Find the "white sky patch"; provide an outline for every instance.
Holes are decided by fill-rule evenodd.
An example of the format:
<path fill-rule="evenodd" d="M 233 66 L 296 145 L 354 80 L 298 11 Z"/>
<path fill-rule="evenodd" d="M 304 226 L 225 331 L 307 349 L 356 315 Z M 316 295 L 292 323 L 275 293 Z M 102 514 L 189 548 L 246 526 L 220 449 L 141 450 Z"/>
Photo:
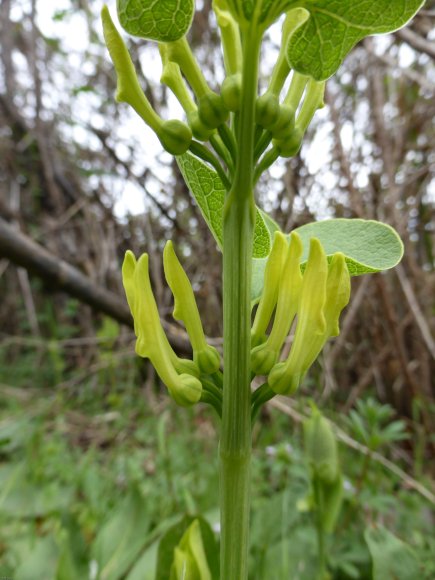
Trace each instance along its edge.
<path fill-rule="evenodd" d="M 343 125 L 340 130 L 340 138 L 344 149 L 347 153 L 352 149 L 354 136 L 354 127 L 352 123 L 347 120 Z"/>
<path fill-rule="evenodd" d="M 332 139 L 331 135 L 332 131 L 332 123 L 324 120 L 329 116 L 325 107 L 316 114 L 316 119 L 318 123 L 323 122 L 318 126 L 311 142 L 305 142 L 304 147 L 305 148 L 304 157 L 309 173 L 314 174 L 318 173 L 329 161 L 332 147 Z"/>
<path fill-rule="evenodd" d="M 147 208 L 147 204 L 145 202 L 145 195 L 136 186 L 129 182 L 125 181 L 121 194 L 116 201 L 114 209 L 117 216 L 121 217 L 130 214 L 132 215 L 141 214 L 145 212 Z"/>
<path fill-rule="evenodd" d="M 37 23 L 45 37 L 59 39 L 67 56 L 72 75 L 65 75 L 63 70 L 53 74 L 56 84 L 60 87 L 58 92 L 43 95 L 48 111 L 57 109 L 70 98 L 71 92 L 79 88 L 74 84 L 81 74 L 91 75 L 96 67 L 92 60 L 94 53 L 101 54 L 106 49 L 90 45 L 87 24 L 82 12 L 71 10 L 70 0 L 57 0 L 53 2 L 37 1 Z M 139 117 L 124 104 L 119 104 L 123 123 L 113 135 L 111 144 L 122 161 L 129 163 L 134 174 L 141 175 L 146 167 L 169 188 L 173 188 L 173 174 L 169 165 L 172 157 L 164 151 L 158 139 Z M 307 197 L 308 206 L 319 217 L 329 217 L 328 203 L 337 188 L 337 177 L 326 167 L 330 164 L 333 145 L 332 124 L 329 120 L 328 108 L 316 112 L 314 123 L 316 130 L 311 141 L 304 140 L 302 154 L 309 173 L 318 177 Z M 85 126 L 89 125 L 103 130 L 110 126 L 110 121 L 97 112 L 100 96 L 88 92 L 75 96 L 74 118 L 70 126 L 62 125 L 65 136 L 73 134 L 78 143 L 98 150 L 101 145 Z M 369 167 L 373 171 L 372 146 L 364 137 L 369 113 L 367 102 L 360 100 L 353 119 L 344 123 L 339 130 L 344 149 L 348 153 L 358 146 L 364 156 L 366 167 L 353 167 L 357 186 L 361 188 L 368 186 Z M 115 176 L 111 175 L 106 178 L 115 203 L 114 209 L 117 216 L 143 213 L 150 203 L 142 189 L 129 181 L 123 175 Z M 139 72 L 139 77 L 143 86 L 148 85 L 160 99 L 160 78 L 162 67 L 157 45 L 153 43 L 148 43 L 140 48 L 140 63 L 146 79 Z M 282 23 L 282 18 L 268 30 L 269 47 L 263 51 L 261 70 L 264 79 L 261 92 L 265 90 L 265 83 L 269 77 L 278 54 Z M 273 180 L 263 202 L 268 205 L 267 195 L 272 199 L 282 187 L 281 179 L 285 170 L 285 164 L 281 160 L 269 170 Z M 184 118 L 184 112 L 175 97 L 167 90 L 168 100 L 162 108 L 164 118 Z M 400 67 L 411 67 L 416 61 L 415 52 L 404 43 L 397 50 L 397 57 Z M 22 0 L 20 5 L 14 3 L 11 17 L 17 21 L 30 12 L 30 1 Z M 146 184 L 151 193 L 164 202 L 167 197 L 158 180 L 149 179 Z M 382 54 L 391 46 L 391 36 L 374 37 L 375 53 Z M 110 0 L 108 4 L 112 16 L 117 24 L 116 0 Z M 221 63 L 216 63 L 217 80 L 222 81 L 224 71 Z M 390 106 L 385 111 L 387 118 L 395 117 L 395 110 Z M 344 72 L 341 76 L 341 83 L 351 82 L 351 76 Z M 428 191 L 434 196 L 435 183 L 431 182 Z M 102 3 L 90 3 L 91 9 L 101 7 Z M 53 18 L 56 14 L 61 15 L 62 11 L 67 11 L 64 18 Z M 24 76 L 25 63 L 21 63 L 19 68 Z M 102 37 L 101 25 L 97 22 L 98 34 Z M 210 71 L 203 71 L 208 79 L 211 75 Z M 364 85 L 367 81 L 362 78 L 357 80 Z M 197 0 L 197 9 L 202 5 L 202 1 Z M 128 35 L 121 31 L 124 38 L 128 41 Z M 200 54 L 208 47 L 198 49 Z M 363 90 L 359 83 L 356 90 Z"/>

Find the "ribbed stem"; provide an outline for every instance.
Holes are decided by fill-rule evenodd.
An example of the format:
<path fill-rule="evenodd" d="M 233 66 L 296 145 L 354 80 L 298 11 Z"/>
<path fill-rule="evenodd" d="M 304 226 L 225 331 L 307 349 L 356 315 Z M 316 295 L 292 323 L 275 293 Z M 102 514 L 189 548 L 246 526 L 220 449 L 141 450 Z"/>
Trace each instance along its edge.
<path fill-rule="evenodd" d="M 251 308 L 250 300 L 251 282 L 251 264 L 255 210 L 253 190 L 253 162 L 255 115 L 255 101 L 257 93 L 259 52 L 261 39 L 254 27 L 243 36 L 243 65 L 242 102 L 237 125 L 237 147 L 238 153 L 233 185 L 226 199 L 224 215 L 223 280 L 224 310 L 224 377 L 222 423 L 220 447 L 221 519 L 221 578 L 227 580 L 247 580 L 248 569 L 251 439 L 250 344 Z"/>

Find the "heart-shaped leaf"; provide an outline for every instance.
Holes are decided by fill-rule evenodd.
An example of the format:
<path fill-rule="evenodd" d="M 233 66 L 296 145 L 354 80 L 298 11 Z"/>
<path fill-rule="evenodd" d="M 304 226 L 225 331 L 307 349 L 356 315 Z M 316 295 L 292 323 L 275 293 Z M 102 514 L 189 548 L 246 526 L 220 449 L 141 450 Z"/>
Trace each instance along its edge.
<path fill-rule="evenodd" d="M 252 21 L 255 15 L 257 25 L 258 23 L 263 28 L 268 26 L 282 14 L 294 7 L 301 5 L 293 0 L 214 0 L 221 5 L 223 9 L 229 10 L 233 15 L 237 21 L 242 22 L 245 20 Z M 258 8 L 257 4 L 262 4 Z"/>
<path fill-rule="evenodd" d="M 190 152 L 176 158 L 185 181 L 196 200 L 203 216 L 221 251 L 223 246 L 223 212 L 226 190 L 218 174 L 205 163 L 195 157 Z M 266 258 L 271 250 L 271 238 L 273 233 L 278 227 L 276 223 L 261 210 L 257 209 L 254 234 L 253 258 Z"/>
<path fill-rule="evenodd" d="M 170 42 L 175 41 L 183 37 L 189 29 L 193 18 L 195 7 L 194 0 L 117 0 L 117 8 L 119 20 L 122 27 L 131 35 L 158 41 L 163 42 Z"/>
<path fill-rule="evenodd" d="M 400 261 L 403 255 L 403 244 L 395 230 L 387 225 L 373 220 L 351 219 L 332 219 L 305 225 L 296 229 L 303 242 L 304 250 L 302 258 L 302 265 L 306 262 L 308 255 L 310 238 L 315 237 L 321 242 L 328 257 L 337 252 L 341 252 L 345 255 L 348 268 L 352 277 L 368 273 L 375 273 L 392 268 Z M 258 300 L 262 291 L 264 280 L 264 271 L 267 258 L 253 261 L 253 271 L 251 296 L 254 302 Z"/>
<path fill-rule="evenodd" d="M 338 218 L 311 223 L 300 227 L 295 230 L 301 238 L 304 245 L 304 252 L 302 258 L 302 264 L 308 259 L 309 241 L 312 237 L 318 238 L 323 246 L 327 256 L 331 256 L 336 252 L 341 252 L 345 254 L 348 268 L 352 277 L 368 273 L 374 273 L 389 269 L 397 265 L 403 256 L 403 244 L 399 236 L 391 226 L 374 220 L 352 219 Z"/>
<path fill-rule="evenodd" d="M 288 44 L 287 53 L 290 66 L 300 73 L 310 76 L 319 81 L 327 79 L 334 74 L 350 50 L 361 40 L 370 35 L 388 33 L 398 29 L 406 24 L 415 14 L 423 4 L 425 0 L 373 0 L 362 2 L 358 2 L 354 0 L 304 0 L 294 4 L 306 8 L 310 13 L 310 19 L 291 36 Z"/>

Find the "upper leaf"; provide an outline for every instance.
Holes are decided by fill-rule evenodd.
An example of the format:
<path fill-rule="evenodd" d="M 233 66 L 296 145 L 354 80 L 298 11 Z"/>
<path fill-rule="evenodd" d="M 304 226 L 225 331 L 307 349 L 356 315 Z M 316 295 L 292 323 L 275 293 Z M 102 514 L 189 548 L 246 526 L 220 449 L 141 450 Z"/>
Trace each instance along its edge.
<path fill-rule="evenodd" d="M 195 6 L 193 0 L 117 0 L 117 10 L 120 23 L 125 30 L 131 35 L 158 41 L 163 42 L 170 42 L 175 41 L 183 37 L 189 29 L 193 18 Z"/>
<path fill-rule="evenodd" d="M 379 272 L 396 266 L 403 256 L 403 244 L 400 238 L 393 228 L 383 223 L 374 220 L 352 219 L 338 218 L 307 224 L 296 229 L 304 244 L 304 252 L 302 258 L 302 264 L 308 259 L 309 241 L 312 237 L 318 238 L 328 257 L 337 252 L 342 252 L 345 256 L 348 269 L 351 276 L 357 276 L 362 274 Z"/>
<path fill-rule="evenodd" d="M 203 216 L 221 250 L 223 246 L 223 213 L 226 190 L 220 178 L 215 171 L 206 164 L 189 153 L 187 153 L 176 158 L 185 181 L 196 200 Z M 266 258 L 271 250 L 271 235 L 278 227 L 272 219 L 257 208 L 254 232 L 253 258 Z"/>
<path fill-rule="evenodd" d="M 232 13 L 236 20 L 240 22 L 247 21 L 251 21 L 255 18 L 257 23 L 266 27 L 294 5 L 296 4 L 295 0 L 217 0 L 217 2 Z"/>
<path fill-rule="evenodd" d="M 311 223 L 300 227 L 295 230 L 302 239 L 304 250 L 302 257 L 302 266 L 307 262 L 310 238 L 316 237 L 321 243 L 327 256 L 331 257 L 337 252 L 344 253 L 350 276 L 356 276 L 368 273 L 375 273 L 392 268 L 400 261 L 403 255 L 403 244 L 395 230 L 386 224 L 372 220 L 352 219 L 344 219 L 340 218 Z M 252 287 L 251 294 L 252 299 L 255 303 L 260 297 L 264 282 L 264 272 L 267 258 L 253 261 Z"/>
<path fill-rule="evenodd" d="M 423 4 L 425 0 L 363 0 L 358 2 L 354 0 L 304 0 L 293 4 L 306 8 L 310 13 L 310 19 L 291 36 L 288 44 L 287 53 L 290 66 L 300 73 L 310 76 L 319 81 L 327 79 L 334 74 L 350 50 L 361 40 L 369 35 L 387 33 L 397 30 L 406 24 L 415 14 Z"/>

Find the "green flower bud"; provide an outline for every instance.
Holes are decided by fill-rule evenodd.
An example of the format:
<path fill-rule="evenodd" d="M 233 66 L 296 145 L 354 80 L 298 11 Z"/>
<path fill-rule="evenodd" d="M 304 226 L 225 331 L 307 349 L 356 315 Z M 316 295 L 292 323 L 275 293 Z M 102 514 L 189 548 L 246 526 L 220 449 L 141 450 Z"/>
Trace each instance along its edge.
<path fill-rule="evenodd" d="M 165 384 L 174 400 L 179 404 L 185 406 L 198 402 L 201 396 L 202 386 L 199 380 L 190 374 L 178 374 L 175 365 L 181 361 L 175 354 L 170 346 L 161 324 L 159 314 L 150 283 L 148 268 L 148 254 L 143 254 L 137 262 L 132 252 L 127 251 L 122 268 L 123 283 L 129 305 L 134 321 L 135 333 L 137 337 L 136 346 L 136 353 L 145 358 L 149 358 L 161 380 Z"/>
<path fill-rule="evenodd" d="M 257 99 L 255 112 L 256 118 L 256 123 L 267 130 L 271 129 L 277 122 L 280 116 L 281 111 L 278 97 L 268 92 L 265 93 Z"/>
<path fill-rule="evenodd" d="M 165 150 L 174 155 L 181 155 L 187 151 L 192 141 L 192 131 L 186 124 L 178 120 L 164 121 L 158 135 L 160 141 Z"/>
<path fill-rule="evenodd" d="M 254 348 L 251 353 L 251 366 L 253 371 L 257 374 L 268 374 L 271 369 L 275 364 L 281 349 L 287 336 L 297 311 L 299 302 L 302 283 L 302 276 L 300 268 L 300 263 L 303 249 L 301 239 L 297 233 L 293 232 L 290 237 L 290 242 L 280 281 L 279 288 L 276 312 L 271 332 L 266 342 Z"/>
<path fill-rule="evenodd" d="M 310 252 L 302 282 L 301 295 L 297 314 L 298 318 L 294 342 L 291 348 L 290 355 L 286 362 L 278 364 L 273 368 L 269 376 L 269 385 L 276 392 L 282 394 L 290 394 L 295 391 L 309 367 L 318 355 L 324 343 L 324 335 L 326 331 L 326 322 L 324 314 L 324 307 L 326 300 L 326 283 L 328 271 L 327 259 L 322 246 L 316 238 L 312 238 L 310 244 Z"/>
<path fill-rule="evenodd" d="M 283 140 L 292 135 L 294 127 L 295 122 L 295 118 L 294 109 L 290 106 L 285 104 L 280 106 L 279 115 L 276 121 L 271 128 L 272 135 L 274 139 L 279 140 Z"/>
<path fill-rule="evenodd" d="M 173 315 L 175 319 L 183 322 L 185 326 L 192 344 L 194 356 L 194 361 L 202 373 L 207 374 L 211 374 L 217 371 L 220 365 L 220 356 L 217 350 L 206 343 L 202 325 L 196 302 L 191 284 L 176 255 L 171 241 L 168 241 L 164 250 L 164 266 L 165 276 L 168 283 L 174 296 L 174 308 Z"/>
<path fill-rule="evenodd" d="M 295 337 L 287 362 L 276 364 L 269 376 L 269 385 L 275 392 L 289 394 L 293 393 L 298 387 L 300 382 L 319 354 L 328 338 L 332 336 L 337 336 L 339 332 L 339 315 L 350 299 L 350 277 L 344 255 L 340 253 L 334 254 L 329 267 L 322 246 L 316 238 L 311 238 L 310 253 L 302 282 L 301 297 L 297 313 L 297 323 Z"/>
<path fill-rule="evenodd" d="M 211 91 L 210 91 L 199 99 L 198 108 L 199 117 L 203 124 L 210 129 L 215 129 L 226 122 L 229 116 L 229 111 L 226 107 L 221 96 Z"/>
<path fill-rule="evenodd" d="M 306 457 L 315 477 L 329 484 L 335 481 L 339 474 L 338 447 L 336 437 L 333 431 L 330 423 L 320 412 L 317 408 L 314 408 L 311 417 L 305 421 L 303 425 L 304 439 L 304 448 Z"/>
<path fill-rule="evenodd" d="M 254 347 L 251 351 L 251 368 L 253 372 L 257 375 L 267 375 L 273 366 L 276 364 L 279 353 L 268 345 L 267 342 Z"/>
<path fill-rule="evenodd" d="M 171 388 L 168 386 L 171 395 L 175 402 L 181 406 L 190 406 L 195 404 L 200 400 L 202 392 L 202 384 L 198 379 L 190 374 L 182 374 L 178 376 L 178 380 L 176 386 Z"/>
<path fill-rule="evenodd" d="M 200 141 L 205 142 L 209 140 L 211 136 L 214 132 L 214 129 L 210 129 L 206 126 L 204 124 L 199 117 L 198 109 L 188 115 L 188 122 L 192 132 L 193 136 Z"/>
<path fill-rule="evenodd" d="M 283 139 L 273 139 L 272 142 L 281 157 L 294 157 L 299 151 L 301 147 L 303 138 L 303 134 L 301 130 L 296 127 L 291 131 L 291 134 L 289 136 Z"/>
<path fill-rule="evenodd" d="M 213 347 L 207 344 L 203 350 L 194 350 L 194 361 L 198 368 L 205 374 L 211 374 L 216 373 L 220 366 L 220 355 L 218 351 Z"/>
<path fill-rule="evenodd" d="M 264 341 L 266 330 L 268 326 L 277 301 L 279 287 L 283 266 L 286 256 L 288 245 L 286 237 L 280 232 L 275 232 L 272 247 L 266 264 L 264 278 L 264 285 L 263 290 L 255 316 L 251 332 L 251 346 L 254 347 Z"/>
<path fill-rule="evenodd" d="M 229 111 L 236 112 L 240 110 L 241 97 L 242 83 L 242 79 L 241 72 L 233 75 L 226 77 L 222 84 L 221 89 L 221 94 L 222 100 L 225 106 Z"/>

